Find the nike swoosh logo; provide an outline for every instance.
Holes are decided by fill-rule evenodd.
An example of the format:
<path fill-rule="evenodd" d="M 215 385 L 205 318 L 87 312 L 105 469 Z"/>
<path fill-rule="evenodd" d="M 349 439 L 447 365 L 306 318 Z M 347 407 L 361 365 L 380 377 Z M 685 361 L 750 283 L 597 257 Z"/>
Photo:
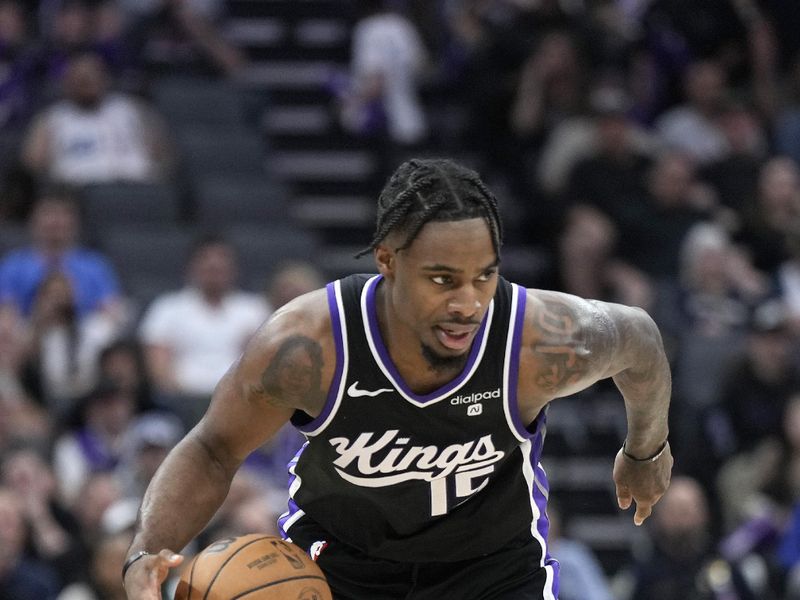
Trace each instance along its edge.
<path fill-rule="evenodd" d="M 386 392 L 390 392 L 393 390 L 389 388 L 382 388 L 374 391 L 368 390 L 358 389 L 358 380 L 349 386 L 347 390 L 347 394 L 351 397 L 355 398 L 368 396 L 369 397 L 373 397 L 377 396 L 382 393 Z"/>

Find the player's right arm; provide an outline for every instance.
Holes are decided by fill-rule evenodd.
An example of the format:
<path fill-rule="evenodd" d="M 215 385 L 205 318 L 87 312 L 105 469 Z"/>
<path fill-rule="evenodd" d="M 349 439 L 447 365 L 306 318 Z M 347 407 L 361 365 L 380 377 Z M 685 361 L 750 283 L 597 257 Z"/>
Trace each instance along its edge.
<path fill-rule="evenodd" d="M 168 455 L 148 487 L 140 510 L 136 534 L 129 552 L 129 558 L 142 551 L 151 552 L 132 563 L 123 578 L 129 600 L 160 600 L 160 586 L 171 568 L 180 564 L 183 558 L 172 551 L 182 548 L 204 528 L 226 497 L 234 474 L 247 456 L 277 432 L 298 408 L 315 417 L 321 412 L 335 365 L 325 291 L 319 290 L 294 301 L 276 313 L 252 338 L 243 354 L 219 382 L 205 416 Z"/>

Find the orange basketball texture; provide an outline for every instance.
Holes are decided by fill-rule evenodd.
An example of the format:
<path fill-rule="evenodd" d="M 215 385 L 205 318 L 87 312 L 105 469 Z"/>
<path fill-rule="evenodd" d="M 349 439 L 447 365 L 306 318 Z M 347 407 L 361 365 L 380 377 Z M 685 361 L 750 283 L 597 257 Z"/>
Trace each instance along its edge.
<path fill-rule="evenodd" d="M 249 534 L 243 536 L 221 539 L 211 544 L 195 557 L 183 570 L 175 595 L 176 600 L 332 600 L 332 594 L 321 570 L 302 549 L 277 537 L 263 534 Z"/>

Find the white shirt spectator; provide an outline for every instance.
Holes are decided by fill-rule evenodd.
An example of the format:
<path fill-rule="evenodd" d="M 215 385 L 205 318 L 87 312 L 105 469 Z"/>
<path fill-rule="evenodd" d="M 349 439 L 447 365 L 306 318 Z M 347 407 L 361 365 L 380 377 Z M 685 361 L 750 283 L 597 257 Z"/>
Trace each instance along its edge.
<path fill-rule="evenodd" d="M 118 94 L 111 94 L 94 110 L 85 110 L 68 101 L 58 102 L 43 115 L 44 125 L 49 133 L 51 153 L 50 173 L 54 179 L 75 184 L 106 182 L 115 180 L 146 181 L 154 178 L 157 171 L 146 137 L 147 128 L 142 108 L 134 100 Z"/>
<path fill-rule="evenodd" d="M 421 38 L 410 21 L 401 15 L 390 13 L 380 13 L 366 18 L 359 22 L 354 29 L 352 47 L 352 72 L 356 89 L 367 81 L 377 76 L 381 79 L 383 87 L 383 99 L 388 121 L 389 133 L 394 140 L 404 143 L 418 142 L 427 132 L 427 123 L 418 96 L 416 80 L 425 62 L 426 54 Z"/>
<path fill-rule="evenodd" d="M 140 332 L 142 341 L 146 344 L 171 348 L 174 360 L 175 378 L 181 392 L 190 394 L 209 395 L 223 375 L 244 349 L 244 345 L 257 328 L 270 314 L 269 307 L 260 295 L 238 291 L 228 293 L 218 305 L 209 305 L 197 289 L 187 288 L 156 299 L 143 317 Z"/>

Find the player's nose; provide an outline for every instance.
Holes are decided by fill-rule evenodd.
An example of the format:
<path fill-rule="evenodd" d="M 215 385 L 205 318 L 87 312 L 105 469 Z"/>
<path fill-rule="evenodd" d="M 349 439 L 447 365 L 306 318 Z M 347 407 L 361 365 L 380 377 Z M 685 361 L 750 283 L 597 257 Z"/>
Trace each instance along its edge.
<path fill-rule="evenodd" d="M 478 294 L 474 287 L 470 286 L 462 286 L 454 291 L 448 300 L 448 304 L 447 308 L 449 313 L 464 318 L 469 318 L 474 316 L 480 312 L 482 305 Z"/>

